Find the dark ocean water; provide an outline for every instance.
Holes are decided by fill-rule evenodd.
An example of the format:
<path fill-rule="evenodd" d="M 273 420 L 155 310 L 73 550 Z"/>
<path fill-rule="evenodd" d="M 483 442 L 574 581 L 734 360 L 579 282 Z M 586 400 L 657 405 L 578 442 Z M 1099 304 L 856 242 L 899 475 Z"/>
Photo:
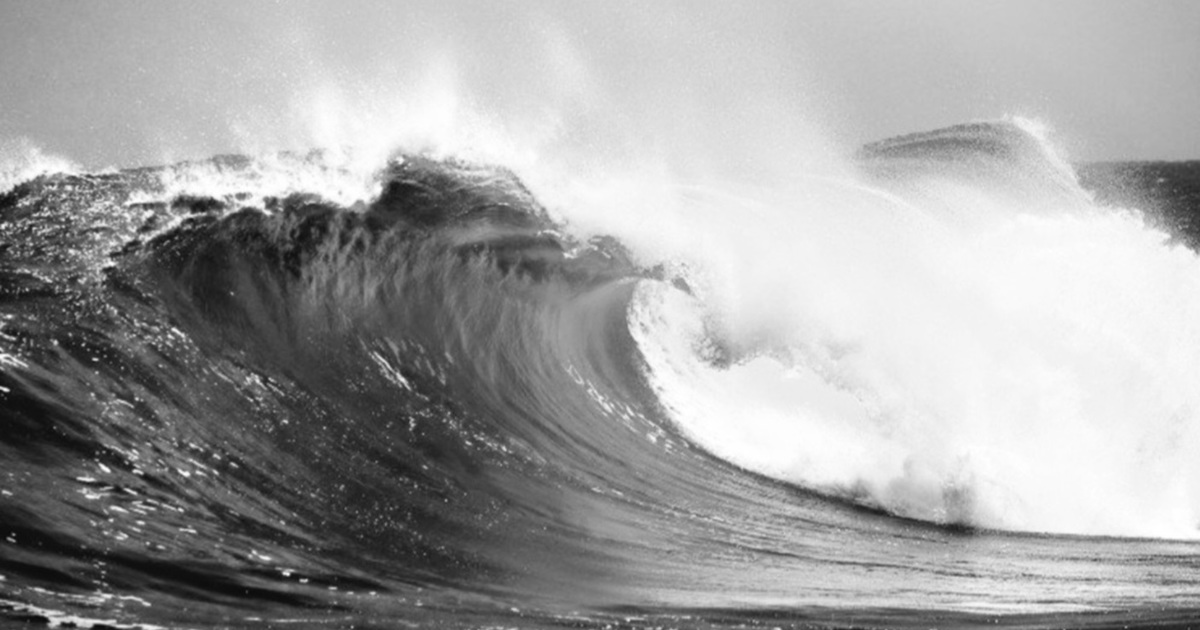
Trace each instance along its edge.
<path fill-rule="evenodd" d="M 1200 161 L 1177 162 L 1112 162 L 1079 164 L 1076 168 L 1081 184 L 1096 195 L 1097 199 L 1102 205 L 1142 209 L 1150 219 L 1194 249 L 1200 244 Z"/>
<path fill-rule="evenodd" d="M 95 174 L 49 175 L 19 184 L 0 200 L 0 622 L 105 627 L 572 627 L 1183 627 L 1200 618 L 1200 543 L 1186 539 L 1002 531 L 970 517 L 970 491 L 945 486 L 942 499 L 967 511 L 926 520 L 864 491 L 798 483 L 716 455 L 676 422 L 634 311 L 647 287 L 690 295 L 689 279 L 638 260 L 615 238 L 578 239 L 567 234 L 513 174 L 501 168 L 407 156 L 383 170 L 379 197 L 344 207 L 305 190 L 264 198 L 256 190 L 197 186 L 184 195 L 169 183 L 195 172 L 234 181 L 259 165 L 243 157 Z M 881 180 L 912 182 L 913 166 L 1001 187 L 1015 199 L 1075 193 L 1008 128 L 977 127 L 869 146 L 862 157 Z M 1079 164 L 1079 183 L 1107 211 L 1134 207 L 1186 248 L 1200 247 L 1200 163 Z M 296 171 L 325 169 L 315 156 L 292 156 Z M 727 348 L 712 363 L 744 361 Z"/>

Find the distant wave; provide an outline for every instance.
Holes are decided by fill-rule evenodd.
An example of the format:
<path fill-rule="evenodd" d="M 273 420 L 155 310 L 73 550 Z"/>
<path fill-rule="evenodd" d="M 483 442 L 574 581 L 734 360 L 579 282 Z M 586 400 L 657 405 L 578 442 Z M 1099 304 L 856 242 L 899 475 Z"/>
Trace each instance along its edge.
<path fill-rule="evenodd" d="M 1021 205 L 1026 211 L 1031 204 L 1078 206 L 1088 200 L 1088 194 L 1080 187 L 1075 173 L 1047 141 L 1035 122 L 1020 118 L 1001 122 L 973 123 L 892 138 L 867 145 L 860 150 L 857 157 L 867 170 L 895 185 L 911 184 L 915 180 L 936 180 L 968 185 Z"/>

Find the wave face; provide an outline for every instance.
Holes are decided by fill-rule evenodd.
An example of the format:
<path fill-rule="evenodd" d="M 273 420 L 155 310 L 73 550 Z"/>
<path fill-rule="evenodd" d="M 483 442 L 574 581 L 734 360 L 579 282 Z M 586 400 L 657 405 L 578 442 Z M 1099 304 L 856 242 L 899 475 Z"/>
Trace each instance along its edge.
<path fill-rule="evenodd" d="M 500 167 L 405 154 L 381 169 L 365 202 L 337 194 L 347 176 L 320 154 L 231 158 L 100 174 L 46 175 L 15 185 L 0 198 L 0 450 L 0 608 L 14 619 L 135 627 L 365 624 L 571 626 L 927 625 L 931 614 L 949 625 L 1171 622 L 1196 614 L 1200 471 L 1194 463 L 1200 399 L 1190 380 L 1200 367 L 1200 264 L 1195 253 L 1135 212 L 1100 208 L 1039 136 L 1016 123 L 987 123 L 898 138 L 863 148 L 854 178 L 806 181 L 801 198 L 685 190 L 690 222 L 656 250 L 615 222 L 611 236 L 577 237 L 511 172 Z"/>

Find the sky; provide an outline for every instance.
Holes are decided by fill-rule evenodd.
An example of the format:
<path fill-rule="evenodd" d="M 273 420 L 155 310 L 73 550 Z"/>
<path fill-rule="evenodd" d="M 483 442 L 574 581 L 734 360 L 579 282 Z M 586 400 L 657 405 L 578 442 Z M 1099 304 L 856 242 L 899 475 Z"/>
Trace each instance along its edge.
<path fill-rule="evenodd" d="M 868 141 L 975 120 L 1021 115 L 1044 121 L 1071 160 L 1200 159 L 1200 2 L 1185 0 L 824 1 L 686 2 L 322 2 L 0 1 L 0 141 L 19 139 L 91 167 L 128 166 L 266 148 L 302 149 L 334 136 L 369 136 L 391 116 L 406 116 L 411 124 L 453 125 L 438 115 L 439 108 L 462 110 L 463 103 L 516 133 L 570 136 L 599 145 L 646 139 L 695 156 L 718 146 L 751 161 L 757 151 L 816 144 L 852 149 Z"/>

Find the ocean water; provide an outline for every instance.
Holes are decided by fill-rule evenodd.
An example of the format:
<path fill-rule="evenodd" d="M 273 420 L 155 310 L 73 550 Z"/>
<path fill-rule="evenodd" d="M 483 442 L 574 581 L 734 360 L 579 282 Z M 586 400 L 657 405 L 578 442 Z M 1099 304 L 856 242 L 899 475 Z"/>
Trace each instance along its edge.
<path fill-rule="evenodd" d="M 1011 120 L 958 126 L 867 144 L 841 174 L 801 177 L 790 189 L 693 184 L 670 189 L 662 215 L 569 207 L 563 186 L 519 165 L 404 149 L 360 172 L 328 152 L 216 157 L 164 166 L 85 172 L 21 146 L 0 200 L 0 618 L 10 624 L 139 628 L 398 627 L 1180 627 L 1200 618 L 1200 390 L 1200 163 L 1067 164 L 1031 123 Z"/>

